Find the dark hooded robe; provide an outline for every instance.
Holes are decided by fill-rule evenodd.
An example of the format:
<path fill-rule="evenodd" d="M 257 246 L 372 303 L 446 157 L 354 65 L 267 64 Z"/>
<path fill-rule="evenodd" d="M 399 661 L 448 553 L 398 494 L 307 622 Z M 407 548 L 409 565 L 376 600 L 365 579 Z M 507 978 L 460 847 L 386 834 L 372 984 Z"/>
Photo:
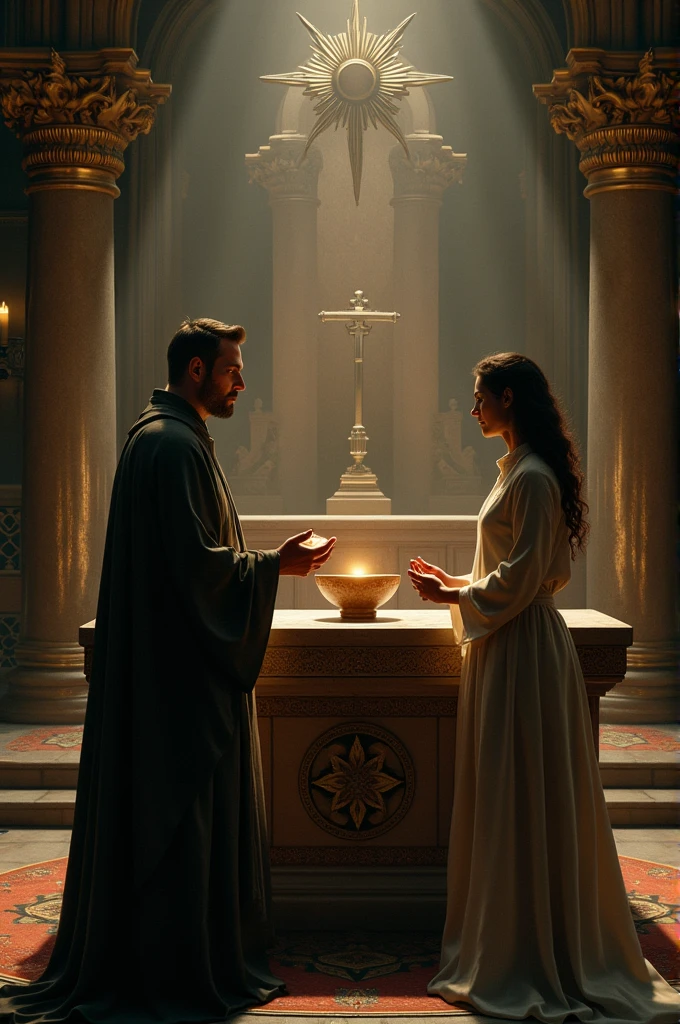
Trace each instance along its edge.
<path fill-rule="evenodd" d="M 264 1003 L 282 992 L 284 983 L 270 974 L 265 950 L 271 938 L 269 872 L 261 772 L 253 691 L 268 641 L 278 580 L 279 553 L 247 551 L 234 504 L 205 423 L 187 401 L 159 389 L 131 430 L 114 481 L 97 614 L 93 665 L 83 741 L 73 832 L 60 923 L 52 957 L 41 979 L 27 987 L 7 986 L 0 991 L 0 1019 L 14 1021 L 70 1021 L 172 1024 L 218 1021 L 251 1005 Z"/>

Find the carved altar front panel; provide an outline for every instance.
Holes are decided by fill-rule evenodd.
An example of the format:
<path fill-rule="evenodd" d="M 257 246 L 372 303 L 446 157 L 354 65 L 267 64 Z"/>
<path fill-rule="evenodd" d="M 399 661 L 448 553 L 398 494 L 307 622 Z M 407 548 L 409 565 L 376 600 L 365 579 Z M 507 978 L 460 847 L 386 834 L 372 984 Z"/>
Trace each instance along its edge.
<path fill-rule="evenodd" d="M 269 746 L 263 760 L 270 768 L 265 780 L 269 800 L 272 863 L 277 866 L 440 866 L 445 864 L 453 799 L 456 722 L 462 651 L 454 642 L 447 610 L 381 612 L 374 623 L 342 623 L 335 612 L 278 610 L 256 691 L 263 743 Z M 595 611 L 563 612 L 576 644 L 585 679 L 595 743 L 597 739 L 600 698 L 625 674 L 626 648 L 632 638 L 630 628 Z"/>

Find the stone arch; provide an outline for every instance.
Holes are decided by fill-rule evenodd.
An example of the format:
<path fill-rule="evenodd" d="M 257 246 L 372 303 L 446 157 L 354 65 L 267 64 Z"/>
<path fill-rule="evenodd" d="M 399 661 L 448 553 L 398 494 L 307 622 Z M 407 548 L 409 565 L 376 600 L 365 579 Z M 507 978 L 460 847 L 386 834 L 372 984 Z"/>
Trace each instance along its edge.
<path fill-rule="evenodd" d="M 275 125 L 275 133 L 293 131 L 307 136 L 314 122 L 313 106 L 300 88 L 290 86 L 285 92 L 278 109 Z M 434 106 L 428 92 L 422 89 L 415 89 L 402 100 L 399 122 L 402 129 L 407 135 L 413 132 L 436 133 L 436 120 Z"/>

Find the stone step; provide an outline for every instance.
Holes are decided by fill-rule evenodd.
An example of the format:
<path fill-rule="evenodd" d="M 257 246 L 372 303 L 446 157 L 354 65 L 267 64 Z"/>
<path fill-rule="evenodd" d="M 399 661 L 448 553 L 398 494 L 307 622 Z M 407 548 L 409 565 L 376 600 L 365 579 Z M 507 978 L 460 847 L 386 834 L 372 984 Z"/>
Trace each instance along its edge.
<path fill-rule="evenodd" d="M 673 753 L 647 754 L 644 758 L 639 753 L 635 759 L 619 754 L 612 759 L 603 753 L 600 764 L 602 784 L 606 788 L 641 789 L 680 789 L 680 757 Z M 39 754 L 28 755 L 23 754 L 20 760 L 16 758 L 0 757 L 0 789 L 67 789 L 77 787 L 78 760 L 51 759 Z"/>
<path fill-rule="evenodd" d="M 0 826 L 67 827 L 72 826 L 75 801 L 75 789 L 13 789 L 0 789 Z M 633 825 L 650 827 L 680 825 L 680 791 L 672 789 L 639 789 L 607 788 L 605 792 L 611 823 L 615 826 L 628 826 Z"/>
<path fill-rule="evenodd" d="M 77 761 L 50 760 L 37 757 L 35 760 L 25 759 L 20 760 L 4 758 L 0 758 L 0 790 L 19 789 L 23 790 L 52 789 L 60 790 L 75 789 L 77 783 L 79 766 Z"/>
<path fill-rule="evenodd" d="M 665 826 L 677 826 L 680 822 L 680 791 L 676 789 L 645 789 L 605 788 L 605 794 L 610 820 L 613 826 L 644 826 L 648 827 Z"/>
<path fill-rule="evenodd" d="M 0 794 L 0 826 L 41 827 L 70 827 L 73 823 L 73 814 L 75 803 L 75 789 L 1 789 Z"/>
<path fill-rule="evenodd" d="M 680 758 L 677 753 L 663 752 L 649 752 L 642 754 L 602 752 L 600 758 L 600 770 L 602 783 L 605 788 L 646 789 L 665 789 L 680 788 Z"/>

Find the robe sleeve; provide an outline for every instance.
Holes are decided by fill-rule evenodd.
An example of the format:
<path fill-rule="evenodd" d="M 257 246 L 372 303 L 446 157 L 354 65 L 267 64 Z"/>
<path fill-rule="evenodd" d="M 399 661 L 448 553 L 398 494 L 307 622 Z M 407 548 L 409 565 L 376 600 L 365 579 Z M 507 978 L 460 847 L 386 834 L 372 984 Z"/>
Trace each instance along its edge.
<path fill-rule="evenodd" d="M 457 603 L 449 605 L 452 623 L 454 638 L 457 644 L 462 644 L 465 632 L 459 606 Z M 459 573 L 455 574 L 458 578 L 463 579 L 472 580 L 472 572 L 468 573 Z"/>
<path fill-rule="evenodd" d="M 561 505 L 559 487 L 547 474 L 540 471 L 529 470 L 520 474 L 512 484 L 509 496 L 512 525 L 512 547 L 507 557 L 486 577 L 460 589 L 459 609 L 462 626 L 462 644 L 479 639 L 495 631 L 520 613 L 533 601 L 545 579 L 553 558 L 555 534 L 561 519 Z"/>
<path fill-rule="evenodd" d="M 207 657 L 228 682 L 245 692 L 252 691 L 259 673 L 269 637 L 278 583 L 279 555 L 277 551 L 242 551 L 220 544 L 221 528 L 228 511 L 223 505 L 215 476 L 199 443 L 171 443 L 169 439 L 155 450 L 153 471 L 155 476 L 159 537 L 172 595 L 181 604 L 188 630 L 193 634 L 198 657 Z"/>

